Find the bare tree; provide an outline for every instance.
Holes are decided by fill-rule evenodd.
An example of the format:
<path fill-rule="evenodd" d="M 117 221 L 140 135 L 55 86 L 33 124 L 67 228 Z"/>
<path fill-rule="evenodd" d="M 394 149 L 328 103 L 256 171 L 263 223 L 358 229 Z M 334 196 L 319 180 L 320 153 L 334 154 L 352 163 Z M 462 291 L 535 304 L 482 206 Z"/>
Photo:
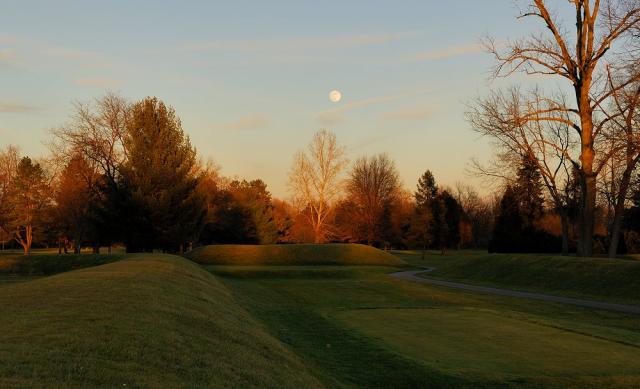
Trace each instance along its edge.
<path fill-rule="evenodd" d="M 569 82 L 575 97 L 575 105 L 549 99 L 544 109 L 526 112 L 521 115 L 522 120 L 530 121 L 562 123 L 571 128 L 580 140 L 579 172 L 581 183 L 580 238 L 578 249 L 580 255 L 587 256 L 592 254 L 596 193 L 596 179 L 607 160 L 606 156 L 597 157 L 596 141 L 609 119 L 601 113 L 602 106 L 606 104 L 617 90 L 626 87 L 626 83 L 619 84 L 614 90 L 605 87 L 606 79 L 604 70 L 608 65 L 617 64 L 627 59 L 629 53 L 616 53 L 611 47 L 632 38 L 632 33 L 640 24 L 640 7 L 637 0 L 569 0 L 575 19 L 575 30 L 570 34 L 557 16 L 551 13 L 546 0 L 529 0 L 520 18 L 532 17 L 541 20 L 547 29 L 547 34 L 532 35 L 523 39 L 507 42 L 506 50 L 500 50 L 493 40 L 486 40 L 486 48 L 494 55 L 498 62 L 494 72 L 495 77 L 506 77 L 520 71 L 529 75 L 560 76 Z M 629 84 L 635 80 L 626 80 Z"/>
<path fill-rule="evenodd" d="M 618 244 L 621 234 L 623 215 L 627 201 L 633 173 L 636 169 L 640 160 L 640 80 L 628 84 L 627 79 L 638 79 L 634 74 L 639 70 L 632 67 L 629 73 L 623 73 L 622 80 L 615 80 L 610 72 L 608 77 L 610 89 L 615 90 L 610 103 L 610 107 L 603 111 L 609 120 L 603 133 L 607 140 L 604 152 L 612 154 L 605 168 L 605 173 L 601 184 L 602 192 L 613 214 L 609 228 L 610 242 L 608 254 L 611 259 L 617 255 Z M 618 83 L 627 84 L 624 88 L 617 88 Z"/>
<path fill-rule="evenodd" d="M 536 166 L 542 177 L 548 196 L 561 218 L 563 243 L 562 248 L 563 255 L 568 255 L 570 193 L 567 192 L 567 185 L 570 181 L 572 169 L 580 165 L 575 155 L 577 146 L 571 136 L 571 130 L 564 121 L 544 121 L 523 119 L 523 115 L 528 115 L 532 112 L 540 112 L 550 109 L 549 104 L 556 105 L 540 95 L 539 90 L 534 90 L 527 94 L 515 87 L 506 92 L 493 92 L 489 97 L 477 100 L 467 113 L 467 118 L 477 132 L 492 139 L 497 157 L 486 167 L 476 162 L 475 169 L 479 174 L 511 180 L 523 158 L 528 157 Z M 560 97 L 555 100 L 562 101 Z"/>
<path fill-rule="evenodd" d="M 341 191 L 341 175 L 347 163 L 345 148 L 338 144 L 335 134 L 327 130 L 321 130 L 315 134 L 306 151 L 300 151 L 295 155 L 293 167 L 289 174 L 289 186 L 294 198 L 294 202 L 306 216 L 314 232 L 314 239 L 316 243 L 324 242 L 330 234 L 328 219 L 337 198 Z"/>
<path fill-rule="evenodd" d="M 358 159 L 352 168 L 347 186 L 348 197 L 354 206 L 358 221 L 362 223 L 363 230 L 368 244 L 373 244 L 376 239 L 383 237 L 385 231 L 381 231 L 389 221 L 384 221 L 385 211 L 389 212 L 393 201 L 400 191 L 400 184 L 399 175 L 393 161 L 385 154 L 379 154 L 370 158 L 365 156 Z"/>
<path fill-rule="evenodd" d="M 75 111 L 69 123 L 59 128 L 52 129 L 53 138 L 49 146 L 54 157 L 61 166 L 65 166 L 73 157 L 79 153 L 93 166 L 95 170 L 114 183 L 119 169 L 127 157 L 124 141 L 126 130 L 126 124 L 130 116 L 130 104 L 123 98 L 110 92 L 104 96 L 88 103 L 78 102 L 74 104 Z"/>

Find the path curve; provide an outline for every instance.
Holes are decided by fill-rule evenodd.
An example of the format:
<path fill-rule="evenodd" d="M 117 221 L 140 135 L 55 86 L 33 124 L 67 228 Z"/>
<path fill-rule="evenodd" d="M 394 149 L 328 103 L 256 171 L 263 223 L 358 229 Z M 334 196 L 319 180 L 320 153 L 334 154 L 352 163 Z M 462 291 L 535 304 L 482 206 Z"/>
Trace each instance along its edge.
<path fill-rule="evenodd" d="M 395 278 L 418 283 L 442 286 L 486 294 L 490 294 L 503 296 L 525 298 L 550 302 L 575 305 L 589 308 L 636 314 L 640 314 L 640 306 L 610 303 L 572 298 L 536 293 L 494 288 L 468 284 L 419 277 L 418 274 L 431 272 L 435 269 L 427 267 L 420 270 L 413 270 L 390 273 L 389 275 Z"/>

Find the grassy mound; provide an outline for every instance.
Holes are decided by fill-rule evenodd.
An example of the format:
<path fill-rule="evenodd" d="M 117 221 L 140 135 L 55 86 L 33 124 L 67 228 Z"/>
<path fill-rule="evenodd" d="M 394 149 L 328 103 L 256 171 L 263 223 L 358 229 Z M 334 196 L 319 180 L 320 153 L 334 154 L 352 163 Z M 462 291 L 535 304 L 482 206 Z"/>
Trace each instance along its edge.
<path fill-rule="evenodd" d="M 74 271 L 23 283 L 0 286 L 0 387 L 90 387 L 97 386 L 120 387 L 284 387 L 312 387 L 320 385 L 295 355 L 265 331 L 253 317 L 235 303 L 229 291 L 212 275 L 193 263 L 175 256 L 140 254 L 106 265 Z"/>
<path fill-rule="evenodd" d="M 27 275 L 33 276 L 38 275 L 50 275 L 88 267 L 101 265 L 119 260 L 125 257 L 123 254 L 34 254 L 27 256 L 20 254 L 6 254 L 0 256 L 0 275 L 18 275 L 22 276 Z"/>
<path fill-rule="evenodd" d="M 640 261 L 619 259 L 565 257 L 549 255 L 519 254 L 486 254 L 474 255 L 427 256 L 423 264 L 435 267 L 434 271 L 423 276 L 484 285 L 509 288 L 611 301 L 635 303 L 640 303 Z M 413 263 L 422 262 L 407 259 Z"/>
<path fill-rule="evenodd" d="M 400 266 L 405 265 L 404 261 L 389 253 L 369 246 L 357 244 L 294 244 L 290 245 L 215 245 L 198 248 L 187 256 L 194 261 L 201 264 L 232 265 L 365 265 L 388 266 Z"/>

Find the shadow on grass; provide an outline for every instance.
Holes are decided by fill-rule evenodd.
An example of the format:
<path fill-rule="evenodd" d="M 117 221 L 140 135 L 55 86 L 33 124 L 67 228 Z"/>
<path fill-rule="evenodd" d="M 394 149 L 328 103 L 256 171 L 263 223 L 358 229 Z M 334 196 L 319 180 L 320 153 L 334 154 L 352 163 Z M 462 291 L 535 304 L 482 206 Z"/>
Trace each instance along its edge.
<path fill-rule="evenodd" d="M 125 254 L 70 254 L 64 255 L 53 254 L 27 255 L 8 255 L 0 256 L 0 275 L 34 276 L 41 275 L 51 275 L 78 269 L 106 264 L 120 260 L 124 258 Z"/>

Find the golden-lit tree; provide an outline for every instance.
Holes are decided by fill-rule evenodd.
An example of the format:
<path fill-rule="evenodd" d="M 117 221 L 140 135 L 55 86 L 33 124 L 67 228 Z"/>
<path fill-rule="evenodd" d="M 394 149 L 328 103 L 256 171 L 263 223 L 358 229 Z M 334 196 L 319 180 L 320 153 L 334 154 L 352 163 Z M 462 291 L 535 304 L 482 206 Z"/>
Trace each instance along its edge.
<path fill-rule="evenodd" d="M 48 180 L 42 167 L 37 163 L 33 163 L 29 157 L 23 157 L 19 162 L 14 176 L 10 183 L 6 199 L 9 209 L 6 222 L 3 226 L 4 230 L 12 234 L 14 240 L 22 246 L 25 255 L 29 255 L 35 232 L 40 232 L 41 228 L 47 221 L 51 204 L 51 191 Z"/>
<path fill-rule="evenodd" d="M 606 156 L 598 156 L 597 140 L 609 120 L 601 111 L 616 91 L 635 81 L 629 78 L 612 89 L 606 87 L 606 69 L 615 70 L 629 60 L 630 51 L 612 50 L 612 46 L 623 47 L 627 40 L 634 39 L 631 34 L 640 24 L 640 6 L 637 0 L 571 0 L 567 2 L 576 21 L 565 27 L 558 16 L 553 14 L 546 0 L 530 0 L 520 17 L 539 19 L 546 28 L 547 34 L 533 34 L 525 38 L 507 42 L 504 50 L 492 40 L 486 40 L 486 48 L 498 59 L 494 74 L 498 77 L 506 77 L 518 72 L 539 76 L 558 76 L 566 80 L 575 98 L 572 104 L 546 96 L 544 108 L 521 113 L 520 119 L 527 121 L 563 123 L 569 127 L 579 139 L 579 161 L 578 172 L 581 185 L 580 234 L 578 249 L 579 255 L 588 256 L 592 254 L 596 195 L 596 179 L 606 161 Z"/>
<path fill-rule="evenodd" d="M 399 175 L 393 161 L 385 154 L 379 154 L 372 157 L 361 157 L 355 163 L 350 173 L 347 188 L 348 197 L 354 208 L 354 214 L 368 244 L 372 244 L 377 241 L 382 242 L 386 241 L 385 236 L 390 223 L 391 208 L 396 197 L 400 191 L 400 184 Z"/>
<path fill-rule="evenodd" d="M 1 150 L 0 151 L 0 239 L 3 249 L 5 243 L 13 239 L 12 234 L 7 231 L 7 227 L 8 217 L 10 209 L 10 205 L 8 201 L 9 188 L 17 172 L 18 164 L 20 160 L 18 147 L 10 145 Z"/>
<path fill-rule="evenodd" d="M 314 232 L 314 241 L 318 243 L 326 241 L 330 233 L 328 219 L 337 198 L 341 191 L 341 175 L 347 163 L 345 148 L 338 144 L 335 134 L 327 130 L 321 130 L 315 134 L 306 151 L 299 151 L 294 158 L 294 163 L 289 175 L 289 186 L 294 198 L 294 202 L 305 215 Z"/>
<path fill-rule="evenodd" d="M 91 166 L 111 182 L 115 182 L 119 167 L 125 162 L 127 155 L 124 141 L 127 131 L 127 123 L 130 118 L 131 106 L 125 99 L 113 93 L 109 92 L 102 97 L 88 103 L 77 102 L 74 106 L 74 113 L 69 123 L 63 126 L 51 130 L 53 137 L 49 147 L 56 161 L 61 166 L 65 166 L 72 158 L 78 154 L 82 155 Z"/>

